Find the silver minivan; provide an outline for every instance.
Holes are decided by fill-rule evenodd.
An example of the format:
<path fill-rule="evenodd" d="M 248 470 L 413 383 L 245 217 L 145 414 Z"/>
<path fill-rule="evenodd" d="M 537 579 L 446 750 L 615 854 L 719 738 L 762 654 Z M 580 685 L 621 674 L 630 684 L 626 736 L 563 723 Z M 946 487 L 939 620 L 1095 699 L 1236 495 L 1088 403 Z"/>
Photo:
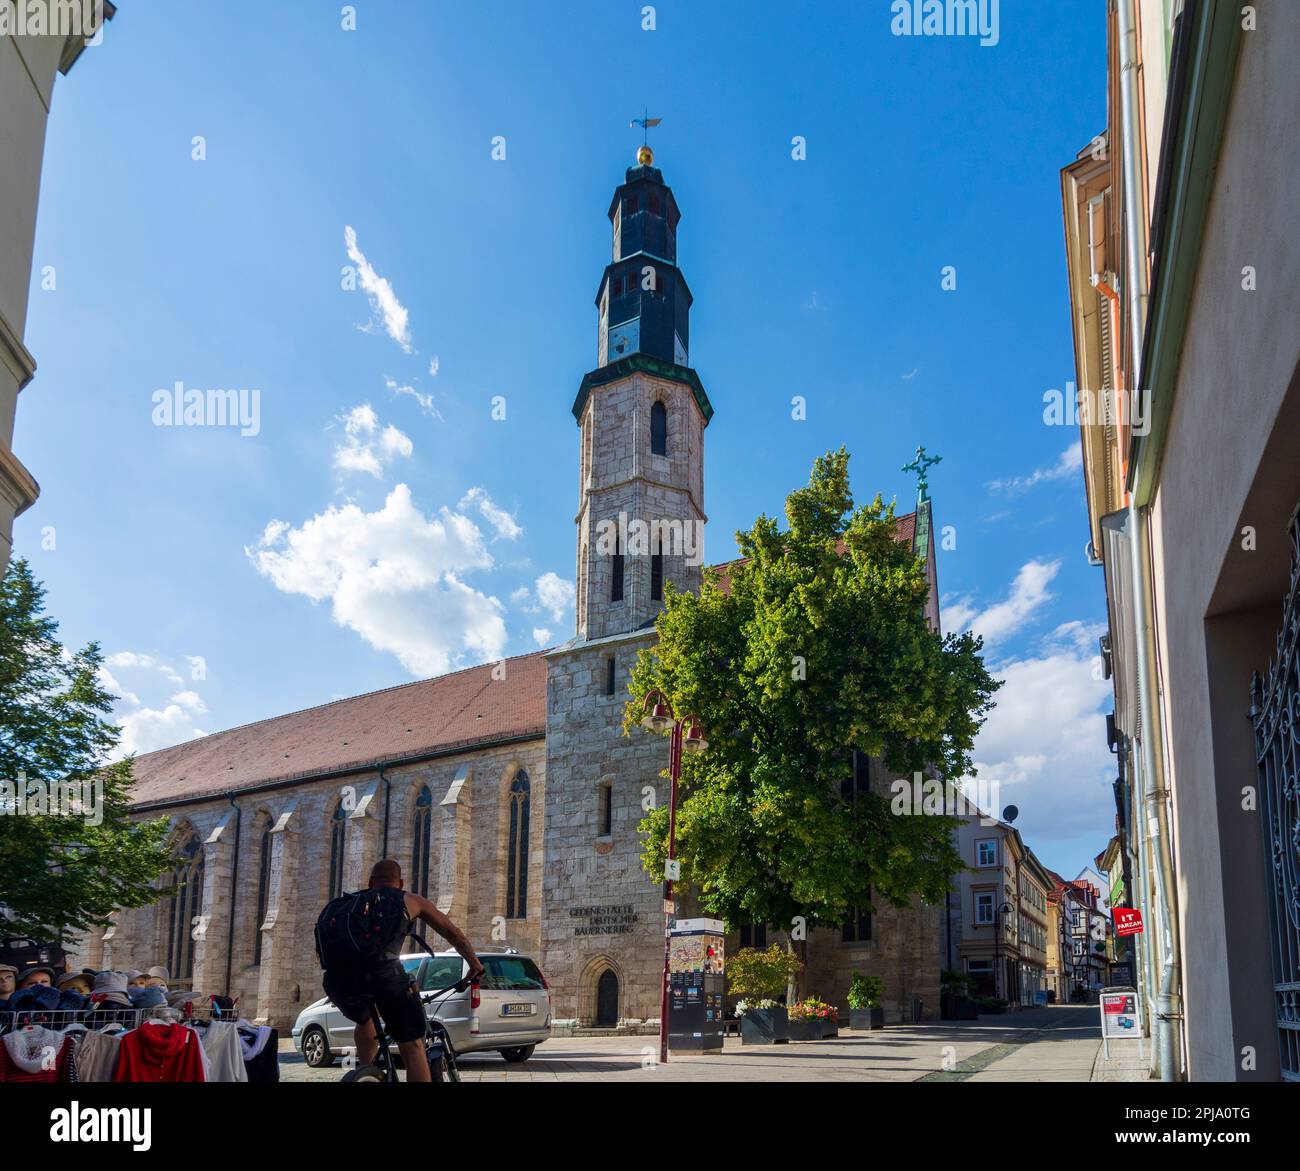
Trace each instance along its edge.
<path fill-rule="evenodd" d="M 469 965 L 453 950 L 405 955 L 402 961 L 432 1013 L 447 1029 L 457 1055 L 496 1050 L 509 1062 L 524 1062 L 551 1033 L 551 1002 L 547 984 L 536 962 L 512 948 L 477 952 L 486 970 L 478 986 L 435 999 L 435 994 L 465 978 Z M 354 1047 L 353 1024 L 325 997 L 303 1009 L 292 1029 L 293 1044 L 310 1067 L 326 1067 Z"/>

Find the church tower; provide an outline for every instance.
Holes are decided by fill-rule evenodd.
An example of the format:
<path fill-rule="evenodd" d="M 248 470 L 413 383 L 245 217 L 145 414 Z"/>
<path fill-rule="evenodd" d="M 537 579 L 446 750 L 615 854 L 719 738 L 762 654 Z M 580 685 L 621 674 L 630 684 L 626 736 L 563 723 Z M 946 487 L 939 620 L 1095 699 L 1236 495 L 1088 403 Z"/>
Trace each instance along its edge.
<path fill-rule="evenodd" d="M 598 316 L 597 366 L 583 378 L 572 412 L 580 427 L 580 494 L 577 521 L 576 621 L 578 638 L 591 640 L 650 626 L 661 606 L 664 582 L 671 580 L 678 589 L 699 589 L 703 554 L 703 433 L 712 415 L 711 403 L 689 362 L 689 318 L 692 296 L 677 262 L 677 231 L 681 213 L 647 146 L 615 192 L 608 211 L 612 232 L 611 260 L 602 273 L 596 297 Z"/>
<path fill-rule="evenodd" d="M 580 429 L 580 492 L 577 513 L 576 634 L 548 654 L 541 936 L 542 966 L 551 982 L 556 1025 L 652 1030 L 659 1014 L 664 917 L 661 887 L 642 871 L 638 828 L 650 790 L 664 801 L 668 741 L 652 735 L 622 736 L 621 724 L 631 668 L 639 652 L 655 645 L 654 625 L 668 581 L 681 590 L 699 590 L 703 555 L 703 437 L 713 409 L 689 361 L 691 294 L 677 263 L 679 208 L 645 146 L 608 207 L 613 247 L 595 296 L 599 326 L 595 367 L 583 379 L 572 411 Z"/>

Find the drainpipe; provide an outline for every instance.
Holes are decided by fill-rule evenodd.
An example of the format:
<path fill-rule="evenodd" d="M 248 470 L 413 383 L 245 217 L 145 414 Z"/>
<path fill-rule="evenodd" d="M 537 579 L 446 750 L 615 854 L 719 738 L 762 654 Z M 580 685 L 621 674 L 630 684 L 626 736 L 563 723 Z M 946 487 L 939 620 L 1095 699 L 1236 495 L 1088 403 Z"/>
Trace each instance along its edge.
<path fill-rule="evenodd" d="M 236 898 L 238 887 L 238 879 L 242 817 L 242 809 L 237 805 L 233 793 L 228 793 L 227 798 L 235 812 L 235 833 L 229 906 L 229 920 L 224 993 L 228 998 L 231 994 L 231 986 Z"/>
<path fill-rule="evenodd" d="M 1146 511 L 1134 501 L 1130 507 L 1134 588 L 1134 611 L 1141 733 L 1140 744 L 1144 776 L 1142 804 L 1151 859 L 1158 954 L 1155 1017 L 1155 1040 L 1162 1081 L 1180 1081 L 1182 1042 L 1182 1017 L 1180 987 L 1180 945 L 1168 818 L 1169 792 L 1165 783 L 1160 705 L 1155 692 L 1155 639 L 1149 604 L 1150 575 L 1146 555 Z"/>
<path fill-rule="evenodd" d="M 385 860 L 388 855 L 387 849 L 389 834 L 390 798 L 391 790 L 391 783 L 385 774 L 385 765 L 381 763 L 376 765 L 378 776 L 385 789 L 384 802 L 384 812 L 380 858 Z"/>
<path fill-rule="evenodd" d="M 1138 81 L 1138 50 L 1136 26 L 1135 0 L 1118 0 L 1117 9 L 1119 45 L 1122 186 L 1123 190 L 1126 279 L 1132 357 L 1130 386 L 1135 389 L 1140 386 L 1140 361 L 1148 295 L 1147 268 L 1147 224 L 1141 152 Z"/>
<path fill-rule="evenodd" d="M 1130 501 L 1130 546 L 1134 595 L 1133 602 L 1139 704 L 1142 798 L 1139 805 L 1146 818 L 1146 837 L 1149 847 L 1158 954 L 1154 1031 L 1162 1081 L 1181 1079 L 1182 1027 L 1178 926 L 1168 819 L 1168 791 L 1165 784 L 1162 731 L 1155 673 L 1156 643 L 1149 605 L 1153 596 L 1147 555 L 1146 512 L 1134 496 Z M 1139 71 L 1135 0 L 1117 0 L 1120 78 L 1120 132 L 1127 287 L 1132 367 L 1129 385 L 1136 398 L 1142 383 L 1141 355 L 1148 296 L 1147 219 L 1141 157 Z M 1135 427 L 1142 427 L 1135 404 L 1131 415 Z"/>

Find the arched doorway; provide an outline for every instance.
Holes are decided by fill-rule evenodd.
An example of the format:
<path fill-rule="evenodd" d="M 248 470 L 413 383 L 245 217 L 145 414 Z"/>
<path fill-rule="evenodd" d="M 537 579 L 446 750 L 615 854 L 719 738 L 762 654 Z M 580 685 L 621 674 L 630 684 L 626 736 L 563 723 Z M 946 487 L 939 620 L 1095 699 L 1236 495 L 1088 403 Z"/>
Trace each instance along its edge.
<path fill-rule="evenodd" d="M 619 1015 L 619 984 L 618 977 L 612 969 L 606 969 L 598 979 L 596 991 L 596 1003 L 595 1028 L 613 1028 L 617 1026 Z"/>

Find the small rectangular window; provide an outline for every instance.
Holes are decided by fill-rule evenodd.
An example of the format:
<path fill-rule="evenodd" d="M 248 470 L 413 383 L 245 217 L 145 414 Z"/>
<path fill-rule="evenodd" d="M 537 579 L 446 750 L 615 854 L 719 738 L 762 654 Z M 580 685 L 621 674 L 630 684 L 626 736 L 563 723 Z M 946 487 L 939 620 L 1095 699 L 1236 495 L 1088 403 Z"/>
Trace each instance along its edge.
<path fill-rule="evenodd" d="M 663 570 L 662 535 L 658 539 L 658 551 L 651 556 L 651 579 L 650 588 L 652 601 L 663 601 Z"/>
<path fill-rule="evenodd" d="M 616 547 L 612 559 L 611 602 L 621 602 L 624 597 L 624 559 L 618 537 L 616 535 Z"/>
<path fill-rule="evenodd" d="M 609 696 L 614 696 L 616 688 L 616 662 L 615 658 L 611 656 L 606 659 L 605 695 Z"/>
<path fill-rule="evenodd" d="M 612 785 L 607 783 L 601 785 L 599 789 L 599 832 L 601 836 L 612 836 Z"/>
<path fill-rule="evenodd" d="M 997 844 L 995 840 L 982 840 L 977 843 L 977 865 L 981 867 L 995 866 L 997 862 Z"/>
<path fill-rule="evenodd" d="M 626 215 L 634 215 L 639 211 L 638 196 L 635 193 L 627 195 L 624 207 Z"/>
<path fill-rule="evenodd" d="M 658 215 L 661 213 L 661 205 L 659 196 L 655 194 L 651 194 L 648 200 L 649 210 L 651 214 Z"/>

